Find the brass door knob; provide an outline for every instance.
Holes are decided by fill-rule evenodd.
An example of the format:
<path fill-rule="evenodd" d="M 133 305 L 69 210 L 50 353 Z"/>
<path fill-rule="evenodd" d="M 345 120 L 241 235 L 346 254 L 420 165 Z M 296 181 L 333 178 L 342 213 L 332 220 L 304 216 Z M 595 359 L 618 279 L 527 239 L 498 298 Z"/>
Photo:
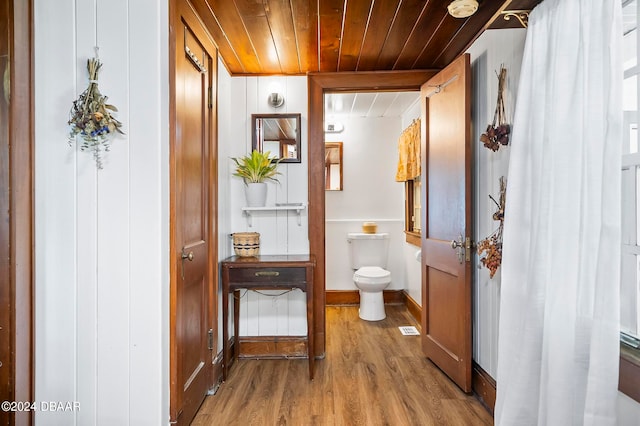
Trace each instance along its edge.
<path fill-rule="evenodd" d="M 463 238 L 461 234 L 458 241 L 455 240 L 455 239 L 451 241 L 451 248 L 455 250 L 456 250 L 457 255 L 458 257 L 459 263 L 463 263 L 465 255 L 465 253 L 463 249 L 465 247 L 465 243 Z"/>
<path fill-rule="evenodd" d="M 184 260 L 186 259 L 190 261 L 193 261 L 194 257 L 194 255 L 193 251 L 190 251 L 188 254 L 183 252 L 181 256 L 182 260 Z"/>

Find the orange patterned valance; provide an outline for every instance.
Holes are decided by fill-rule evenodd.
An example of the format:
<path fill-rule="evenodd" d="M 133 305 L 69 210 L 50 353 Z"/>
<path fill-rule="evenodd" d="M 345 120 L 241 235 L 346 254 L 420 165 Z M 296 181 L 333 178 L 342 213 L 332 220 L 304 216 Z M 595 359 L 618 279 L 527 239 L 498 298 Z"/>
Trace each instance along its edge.
<path fill-rule="evenodd" d="M 398 147 L 399 155 L 396 178 L 395 180 L 400 182 L 414 179 L 421 175 L 420 149 L 420 131 L 421 133 L 420 119 L 416 119 L 401 133 L 398 143 Z"/>

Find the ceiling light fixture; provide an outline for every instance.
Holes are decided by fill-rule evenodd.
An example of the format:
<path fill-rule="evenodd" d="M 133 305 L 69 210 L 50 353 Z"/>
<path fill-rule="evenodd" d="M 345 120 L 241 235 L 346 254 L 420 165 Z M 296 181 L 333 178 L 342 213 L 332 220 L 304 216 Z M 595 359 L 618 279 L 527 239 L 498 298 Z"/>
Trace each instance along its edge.
<path fill-rule="evenodd" d="M 475 0 L 454 0 L 449 4 L 448 9 L 449 14 L 455 18 L 466 18 L 474 14 L 478 9 L 478 2 Z"/>

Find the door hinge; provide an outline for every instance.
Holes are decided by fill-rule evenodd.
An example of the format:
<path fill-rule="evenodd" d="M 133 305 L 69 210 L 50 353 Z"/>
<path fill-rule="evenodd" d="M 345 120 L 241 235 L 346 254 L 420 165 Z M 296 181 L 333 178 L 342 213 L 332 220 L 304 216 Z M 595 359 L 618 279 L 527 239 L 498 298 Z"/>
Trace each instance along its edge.
<path fill-rule="evenodd" d="M 208 332 L 208 348 L 209 350 L 213 350 L 213 329 L 209 329 Z"/>
<path fill-rule="evenodd" d="M 213 105 L 213 91 L 211 86 L 209 86 L 208 91 L 208 108 L 211 109 L 212 109 Z"/>
<path fill-rule="evenodd" d="M 470 237 L 466 237 L 465 242 L 465 260 L 468 262 L 472 261 L 471 260 L 471 249 L 475 249 L 477 244 L 473 241 L 472 241 Z"/>

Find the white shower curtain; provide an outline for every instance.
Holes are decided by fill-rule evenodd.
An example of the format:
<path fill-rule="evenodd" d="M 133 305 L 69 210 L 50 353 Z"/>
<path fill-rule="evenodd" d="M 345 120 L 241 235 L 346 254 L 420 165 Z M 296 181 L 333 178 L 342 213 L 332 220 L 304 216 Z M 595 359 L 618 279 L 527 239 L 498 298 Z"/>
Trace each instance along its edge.
<path fill-rule="evenodd" d="M 495 421 L 497 425 L 615 425 L 619 353 L 620 208 L 622 117 L 621 9 L 620 0 L 545 0 L 531 12 L 522 67 L 514 123 L 506 202 L 502 273 Z"/>

